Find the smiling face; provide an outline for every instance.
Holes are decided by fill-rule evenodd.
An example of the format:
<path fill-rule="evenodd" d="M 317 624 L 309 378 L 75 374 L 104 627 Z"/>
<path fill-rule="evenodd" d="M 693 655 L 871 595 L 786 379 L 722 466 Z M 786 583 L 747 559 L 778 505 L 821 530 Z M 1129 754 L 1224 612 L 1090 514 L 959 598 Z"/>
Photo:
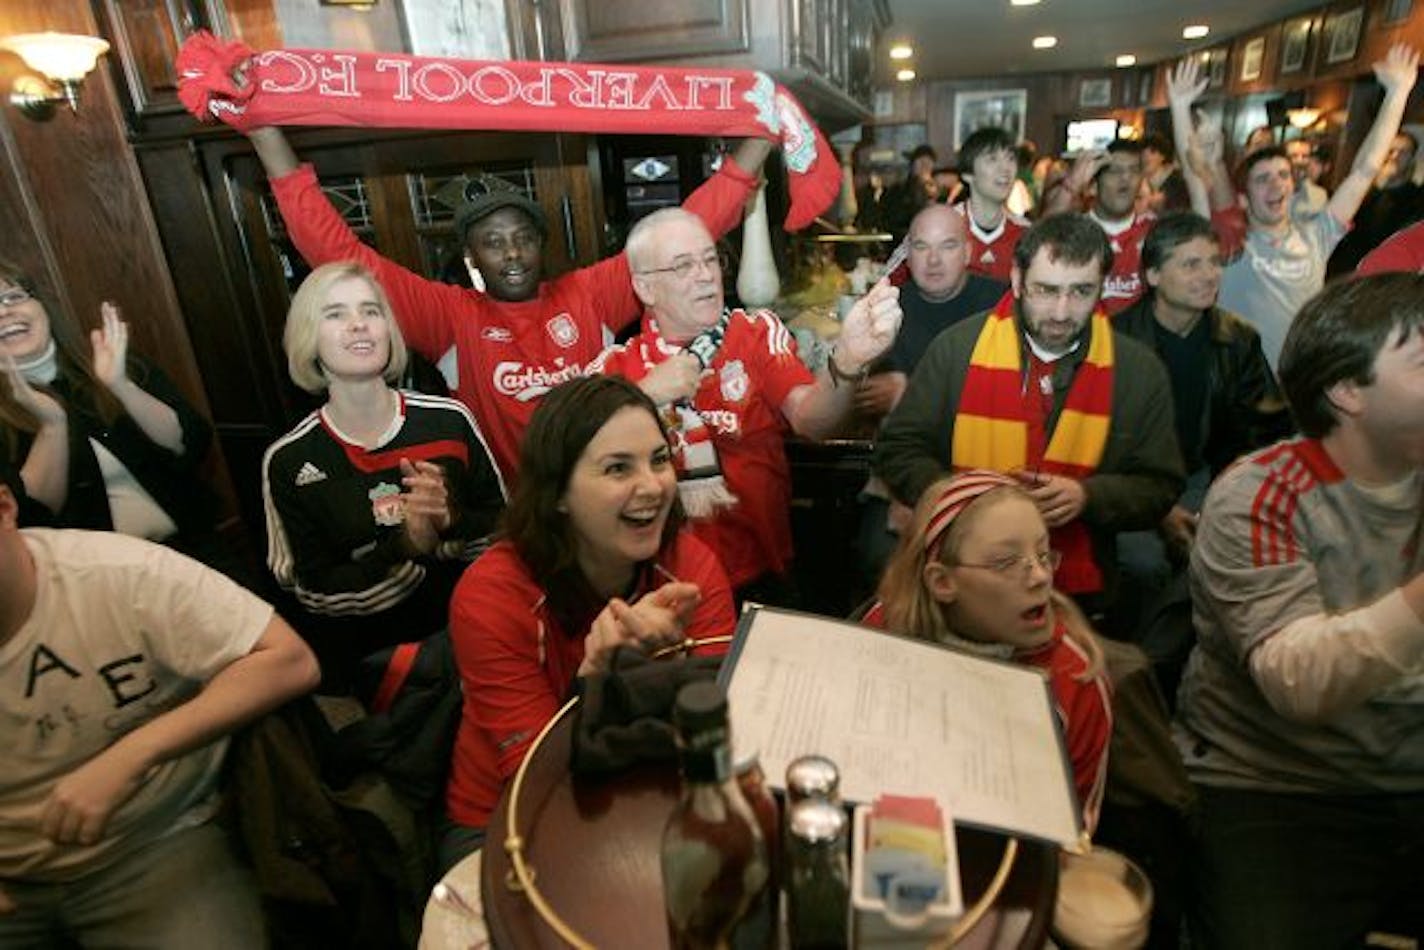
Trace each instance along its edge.
<path fill-rule="evenodd" d="M 1286 142 L 1283 147 L 1291 164 L 1293 178 L 1297 186 L 1309 178 L 1310 162 L 1313 149 L 1309 141 L 1302 139 L 1293 139 Z"/>
<path fill-rule="evenodd" d="M 1018 170 L 1017 159 L 1013 151 L 1008 149 L 994 149 L 976 156 L 973 162 L 971 185 L 976 195 L 992 203 L 1005 203 L 1009 197 Z"/>
<path fill-rule="evenodd" d="M 614 593 L 631 578 L 636 565 L 655 556 L 661 545 L 664 526 L 676 496 L 677 481 L 667 441 L 655 418 L 643 407 L 626 406 L 615 412 L 588 443 L 573 469 L 558 508 L 569 518 L 579 564 L 597 591 L 607 585 L 601 582 L 611 578 L 614 590 L 599 590 L 605 594 Z"/>
<path fill-rule="evenodd" d="M 371 284 L 365 278 L 353 276 L 333 282 L 320 309 L 320 322 L 317 329 L 317 358 L 329 383 L 362 381 L 380 377 L 389 363 L 391 351 L 389 318 Z"/>
<path fill-rule="evenodd" d="M 1147 283 L 1153 288 L 1156 299 L 1165 305 L 1184 311 L 1202 311 L 1215 304 L 1220 287 L 1222 270 L 1218 245 L 1213 241 L 1204 237 L 1196 237 L 1173 248 L 1159 266 L 1145 269 Z"/>
<path fill-rule="evenodd" d="M 49 317 L 43 304 L 18 285 L 8 281 L 0 280 L 0 345 L 17 363 L 30 360 L 42 354 L 51 341 L 51 331 Z"/>
<path fill-rule="evenodd" d="M 1256 162 L 1248 171 L 1245 184 L 1248 215 L 1254 225 L 1265 227 L 1275 227 L 1286 223 L 1291 199 L 1294 193 L 1294 181 L 1290 161 L 1283 157 L 1270 157 Z"/>
<path fill-rule="evenodd" d="M 942 562 L 926 565 L 925 582 L 934 598 L 943 605 L 947 624 L 954 633 L 969 640 L 1010 644 L 1019 648 L 1038 646 L 1050 637 L 1055 619 L 1050 600 L 1052 573 L 1045 564 L 1049 552 L 1048 529 L 1033 502 L 1012 490 L 996 490 L 973 502 L 958 517 L 951 549 L 946 551 Z"/>
<path fill-rule="evenodd" d="M 1098 302 L 1103 277 L 1101 260 L 1095 259 L 1083 264 L 1072 264 L 1063 259 L 1049 257 L 1050 247 L 1042 247 L 1035 253 L 1026 271 L 1020 271 L 1016 265 L 1011 271 L 1011 282 L 1025 330 L 1038 344 L 1051 353 L 1060 354 L 1067 352 L 1087 324 Z"/>
<path fill-rule="evenodd" d="M 945 205 L 933 205 L 918 214 L 912 221 L 908 236 L 910 244 L 908 265 L 913 281 L 927 300 L 937 303 L 951 299 L 963 289 L 968 277 L 969 250 L 966 217 L 957 210 Z"/>
<path fill-rule="evenodd" d="M 534 220 L 526 213 L 516 208 L 501 208 L 471 225 L 467 234 L 467 251 L 484 280 L 488 293 L 497 300 L 512 302 L 529 300 L 536 295 L 542 274 L 542 235 Z"/>
<path fill-rule="evenodd" d="M 687 215 L 674 215 L 656 224 L 656 231 L 648 235 L 648 253 L 639 255 L 634 274 L 634 288 L 642 302 L 655 313 L 662 334 L 674 343 L 684 343 L 720 320 L 724 303 L 721 264 L 712 237 L 700 220 Z"/>

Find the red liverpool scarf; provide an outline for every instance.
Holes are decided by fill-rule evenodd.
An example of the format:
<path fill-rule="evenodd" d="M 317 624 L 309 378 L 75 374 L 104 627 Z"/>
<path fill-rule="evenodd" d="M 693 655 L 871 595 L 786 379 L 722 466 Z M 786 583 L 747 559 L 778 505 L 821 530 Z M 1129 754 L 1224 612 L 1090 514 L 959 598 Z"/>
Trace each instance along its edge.
<path fill-rule="evenodd" d="M 1028 421 L 1024 404 L 1021 344 L 1013 296 L 1007 293 L 987 320 L 972 353 L 953 428 L 951 459 L 954 470 L 981 468 L 1009 473 L 1024 470 L 1028 457 Z M 1087 354 L 1076 372 L 1041 462 L 1043 472 L 1081 479 L 1093 473 L 1101 460 L 1108 438 L 1112 402 L 1114 353 L 1112 331 L 1108 318 L 1100 311 L 1093 315 Z M 1088 530 L 1078 519 L 1051 531 L 1051 545 L 1064 556 L 1054 584 L 1066 593 L 1086 593 L 1102 590 L 1102 570 L 1094 559 Z"/>
<path fill-rule="evenodd" d="M 271 50 L 256 54 L 242 43 L 221 41 L 201 30 L 187 38 L 176 60 L 180 100 L 201 121 L 218 119 L 240 130 L 269 125 L 301 125 L 691 135 L 767 138 L 778 142 L 789 174 L 791 204 L 784 227 L 791 232 L 807 226 L 836 199 L 842 182 L 837 156 L 794 97 L 761 71 L 632 66 L 532 61 L 475 61 L 372 52 L 316 50 Z"/>

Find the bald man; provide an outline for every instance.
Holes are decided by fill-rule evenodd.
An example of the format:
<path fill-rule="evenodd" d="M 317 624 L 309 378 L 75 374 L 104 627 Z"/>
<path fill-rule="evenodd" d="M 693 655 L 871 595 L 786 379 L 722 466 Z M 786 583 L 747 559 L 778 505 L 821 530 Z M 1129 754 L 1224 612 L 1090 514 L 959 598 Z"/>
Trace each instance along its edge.
<path fill-rule="evenodd" d="M 992 309 L 1008 289 L 1007 285 L 968 270 L 972 246 L 963 205 L 932 204 L 917 213 L 908 230 L 910 279 L 901 287 L 900 304 L 904 315 L 899 332 L 888 354 L 873 365 L 871 374 L 857 386 L 856 407 L 860 415 L 877 422 L 896 407 L 922 354 L 942 331 L 965 319 Z M 897 542 L 899 527 L 908 520 L 908 509 L 892 505 L 889 491 L 879 479 L 872 478 L 861 494 L 860 568 L 866 585 L 874 588 L 885 562 Z"/>
<path fill-rule="evenodd" d="M 961 206 L 933 204 L 918 212 L 908 230 L 910 280 L 901 287 L 900 305 L 905 317 L 892 348 L 857 389 L 856 404 L 858 411 L 877 419 L 889 413 L 897 403 L 921 355 L 939 333 L 963 319 L 991 309 L 1008 289 L 1006 285 L 968 271 L 970 248 L 967 220 Z"/>

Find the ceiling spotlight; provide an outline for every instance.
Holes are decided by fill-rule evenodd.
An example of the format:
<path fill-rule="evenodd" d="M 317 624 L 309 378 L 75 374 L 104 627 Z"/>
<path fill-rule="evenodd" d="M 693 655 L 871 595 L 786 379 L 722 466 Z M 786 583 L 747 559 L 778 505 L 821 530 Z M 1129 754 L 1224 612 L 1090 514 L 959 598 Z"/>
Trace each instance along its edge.
<path fill-rule="evenodd" d="M 1117 56 L 1115 60 L 1115 65 L 1121 68 L 1130 67 L 1135 65 L 1137 61 L 1135 55 L 1129 54 L 1123 54 Z"/>
<path fill-rule="evenodd" d="M 1184 28 L 1182 32 L 1182 38 L 1190 40 L 1199 39 L 1208 35 L 1209 31 L 1209 26 L 1202 24 L 1194 24 Z"/>
<path fill-rule="evenodd" d="M 904 82 L 913 81 L 916 77 L 916 73 L 914 69 L 907 68 L 899 70 L 896 74 L 897 80 Z"/>
<path fill-rule="evenodd" d="M 1041 0 L 1011 0 L 1011 6 L 1030 6 L 1037 5 Z"/>
<path fill-rule="evenodd" d="M 911 58 L 913 54 L 913 49 L 910 45 L 903 43 L 899 43 L 892 46 L 889 51 L 890 58 L 893 60 L 905 60 Z"/>
<path fill-rule="evenodd" d="M 1033 38 L 1032 45 L 1034 49 L 1050 49 L 1056 47 L 1058 41 L 1055 36 L 1047 35 Z"/>

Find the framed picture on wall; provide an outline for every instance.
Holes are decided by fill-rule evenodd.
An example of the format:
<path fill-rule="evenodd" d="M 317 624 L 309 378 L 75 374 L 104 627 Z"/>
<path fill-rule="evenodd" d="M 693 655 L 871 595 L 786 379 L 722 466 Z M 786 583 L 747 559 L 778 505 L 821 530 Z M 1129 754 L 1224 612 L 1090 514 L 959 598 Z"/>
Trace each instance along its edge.
<path fill-rule="evenodd" d="M 1200 53 L 1201 70 L 1208 80 L 1208 88 L 1219 89 L 1226 84 L 1228 49 L 1223 46 Z"/>
<path fill-rule="evenodd" d="M 1143 106 L 1151 104 L 1154 90 L 1155 69 L 1147 69 L 1140 77 L 1138 89 L 1138 104 Z"/>
<path fill-rule="evenodd" d="M 1382 25 L 1389 25 L 1401 23 L 1407 19 L 1412 11 L 1412 0 L 1386 0 L 1382 18 Z"/>
<path fill-rule="evenodd" d="M 1314 20 L 1310 15 L 1287 21 L 1283 28 L 1279 70 L 1282 75 L 1301 71 L 1305 66 L 1308 56 Z"/>
<path fill-rule="evenodd" d="M 1081 79 L 1080 85 L 1079 106 L 1085 108 L 1109 107 L 1112 102 L 1112 79 L 1108 78 Z"/>
<path fill-rule="evenodd" d="M 1017 142 L 1024 137 L 1027 101 L 1027 89 L 1003 90 L 957 92 L 954 101 L 954 146 L 957 151 L 962 144 L 975 130 L 991 126 L 1005 129 Z"/>
<path fill-rule="evenodd" d="M 1326 64 L 1334 64 L 1348 62 L 1356 56 L 1364 14 L 1364 8 L 1362 4 L 1344 12 L 1331 15 L 1326 22 L 1325 35 L 1327 39 L 1326 56 Z"/>
<path fill-rule="evenodd" d="M 1240 78 L 1244 82 L 1249 82 L 1259 79 L 1262 73 L 1266 42 L 1266 37 L 1256 37 L 1249 41 L 1243 49 Z"/>

